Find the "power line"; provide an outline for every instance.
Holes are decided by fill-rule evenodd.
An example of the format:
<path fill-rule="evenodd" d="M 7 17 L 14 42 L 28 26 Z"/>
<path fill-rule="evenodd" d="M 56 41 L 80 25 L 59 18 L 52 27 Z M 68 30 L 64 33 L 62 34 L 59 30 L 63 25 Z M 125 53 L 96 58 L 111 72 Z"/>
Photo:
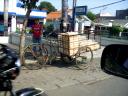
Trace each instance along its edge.
<path fill-rule="evenodd" d="M 90 10 L 99 8 L 111 5 L 125 1 L 127 0 L 121 0 L 119 1 L 114 2 L 107 4 L 103 5 L 92 8 L 88 9 Z"/>

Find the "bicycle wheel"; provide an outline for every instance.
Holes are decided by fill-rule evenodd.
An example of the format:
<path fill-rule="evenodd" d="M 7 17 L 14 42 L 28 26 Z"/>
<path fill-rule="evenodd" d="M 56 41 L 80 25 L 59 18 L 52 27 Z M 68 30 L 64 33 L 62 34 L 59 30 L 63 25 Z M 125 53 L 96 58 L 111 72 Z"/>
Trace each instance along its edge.
<path fill-rule="evenodd" d="M 57 55 L 58 57 L 57 50 L 58 50 L 55 46 L 51 46 L 53 47 L 50 49 L 49 55 L 50 53 L 49 58 L 49 63 L 52 64 L 53 62 L 57 60 Z"/>
<path fill-rule="evenodd" d="M 24 51 L 23 57 L 24 65 L 25 67 L 31 70 L 35 70 L 40 69 L 42 68 L 42 64 L 38 61 L 41 61 L 38 59 L 41 59 L 37 56 L 36 55 L 32 49 L 32 45 L 31 47 L 27 47 Z"/>
<path fill-rule="evenodd" d="M 42 66 L 45 66 L 47 64 L 48 60 L 48 52 L 47 48 L 43 45 L 45 44 L 42 44 L 39 49 L 36 53 L 37 53 L 38 60 Z"/>
<path fill-rule="evenodd" d="M 47 42 L 48 56 L 48 60 L 49 58 L 48 63 L 51 64 L 56 60 L 56 59 L 58 55 L 57 53 L 58 51 L 58 47 L 56 43 L 57 42 L 54 38 L 52 39 L 51 37 L 50 40 L 49 38 Z"/>
<path fill-rule="evenodd" d="M 86 65 L 90 64 L 90 63 L 93 59 L 93 53 L 90 47 L 84 46 L 86 47 L 83 47 L 79 48 L 79 49 L 75 56 L 75 63 L 78 64 L 86 64 Z"/>

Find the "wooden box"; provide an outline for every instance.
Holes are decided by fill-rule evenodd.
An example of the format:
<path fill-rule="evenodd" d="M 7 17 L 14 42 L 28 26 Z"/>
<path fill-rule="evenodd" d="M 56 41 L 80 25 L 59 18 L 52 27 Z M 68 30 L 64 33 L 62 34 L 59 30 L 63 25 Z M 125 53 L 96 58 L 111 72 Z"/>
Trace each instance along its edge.
<path fill-rule="evenodd" d="M 73 32 L 68 32 L 66 33 L 61 33 L 59 37 L 59 48 L 61 49 L 59 49 L 61 53 L 62 53 L 69 56 L 75 55 L 78 50 L 79 44 L 79 35 L 77 33 Z"/>

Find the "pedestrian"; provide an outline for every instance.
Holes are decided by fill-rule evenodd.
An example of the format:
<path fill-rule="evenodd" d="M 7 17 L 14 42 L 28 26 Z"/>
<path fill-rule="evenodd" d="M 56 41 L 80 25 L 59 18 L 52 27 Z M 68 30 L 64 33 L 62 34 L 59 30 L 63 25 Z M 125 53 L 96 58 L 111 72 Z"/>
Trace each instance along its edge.
<path fill-rule="evenodd" d="M 63 33 L 64 26 L 63 25 L 63 20 L 61 20 L 60 23 L 60 32 Z"/>
<path fill-rule="evenodd" d="M 40 23 L 39 25 L 39 20 L 37 18 L 34 23 L 34 25 L 32 25 L 32 37 L 33 43 L 40 44 L 41 44 L 42 40 L 41 42 L 42 33 L 44 33 L 42 31 L 43 27 Z M 34 51 L 37 49 L 33 48 Z"/>
<path fill-rule="evenodd" d="M 71 25 L 69 22 L 67 25 L 67 32 L 71 32 L 71 28 L 72 30 Z"/>
<path fill-rule="evenodd" d="M 43 32 L 42 31 L 43 27 L 40 23 L 39 25 L 39 20 L 37 18 L 34 23 L 34 25 L 32 25 L 32 33 L 33 37 L 32 35 L 33 43 L 41 43 L 41 37 Z"/>

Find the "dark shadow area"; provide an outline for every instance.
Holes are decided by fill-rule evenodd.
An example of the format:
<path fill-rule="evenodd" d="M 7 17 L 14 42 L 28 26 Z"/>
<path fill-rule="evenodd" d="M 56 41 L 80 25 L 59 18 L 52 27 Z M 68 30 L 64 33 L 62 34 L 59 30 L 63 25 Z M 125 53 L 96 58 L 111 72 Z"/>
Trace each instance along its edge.
<path fill-rule="evenodd" d="M 59 59 L 57 60 L 52 61 L 51 65 L 49 62 L 46 66 L 46 69 L 48 67 L 52 67 L 65 68 L 77 70 L 83 70 L 87 68 L 88 68 L 88 67 L 90 63 L 86 64 L 88 63 L 79 62 L 81 63 L 77 64 L 76 65 L 75 61 L 67 62 L 62 61 L 64 60 Z"/>
<path fill-rule="evenodd" d="M 60 68 L 65 67 L 71 67 L 75 65 L 75 63 L 73 62 L 68 63 L 64 62 L 61 60 L 55 60 L 51 63 L 53 64 L 49 64 L 47 65 L 55 66 Z"/>

